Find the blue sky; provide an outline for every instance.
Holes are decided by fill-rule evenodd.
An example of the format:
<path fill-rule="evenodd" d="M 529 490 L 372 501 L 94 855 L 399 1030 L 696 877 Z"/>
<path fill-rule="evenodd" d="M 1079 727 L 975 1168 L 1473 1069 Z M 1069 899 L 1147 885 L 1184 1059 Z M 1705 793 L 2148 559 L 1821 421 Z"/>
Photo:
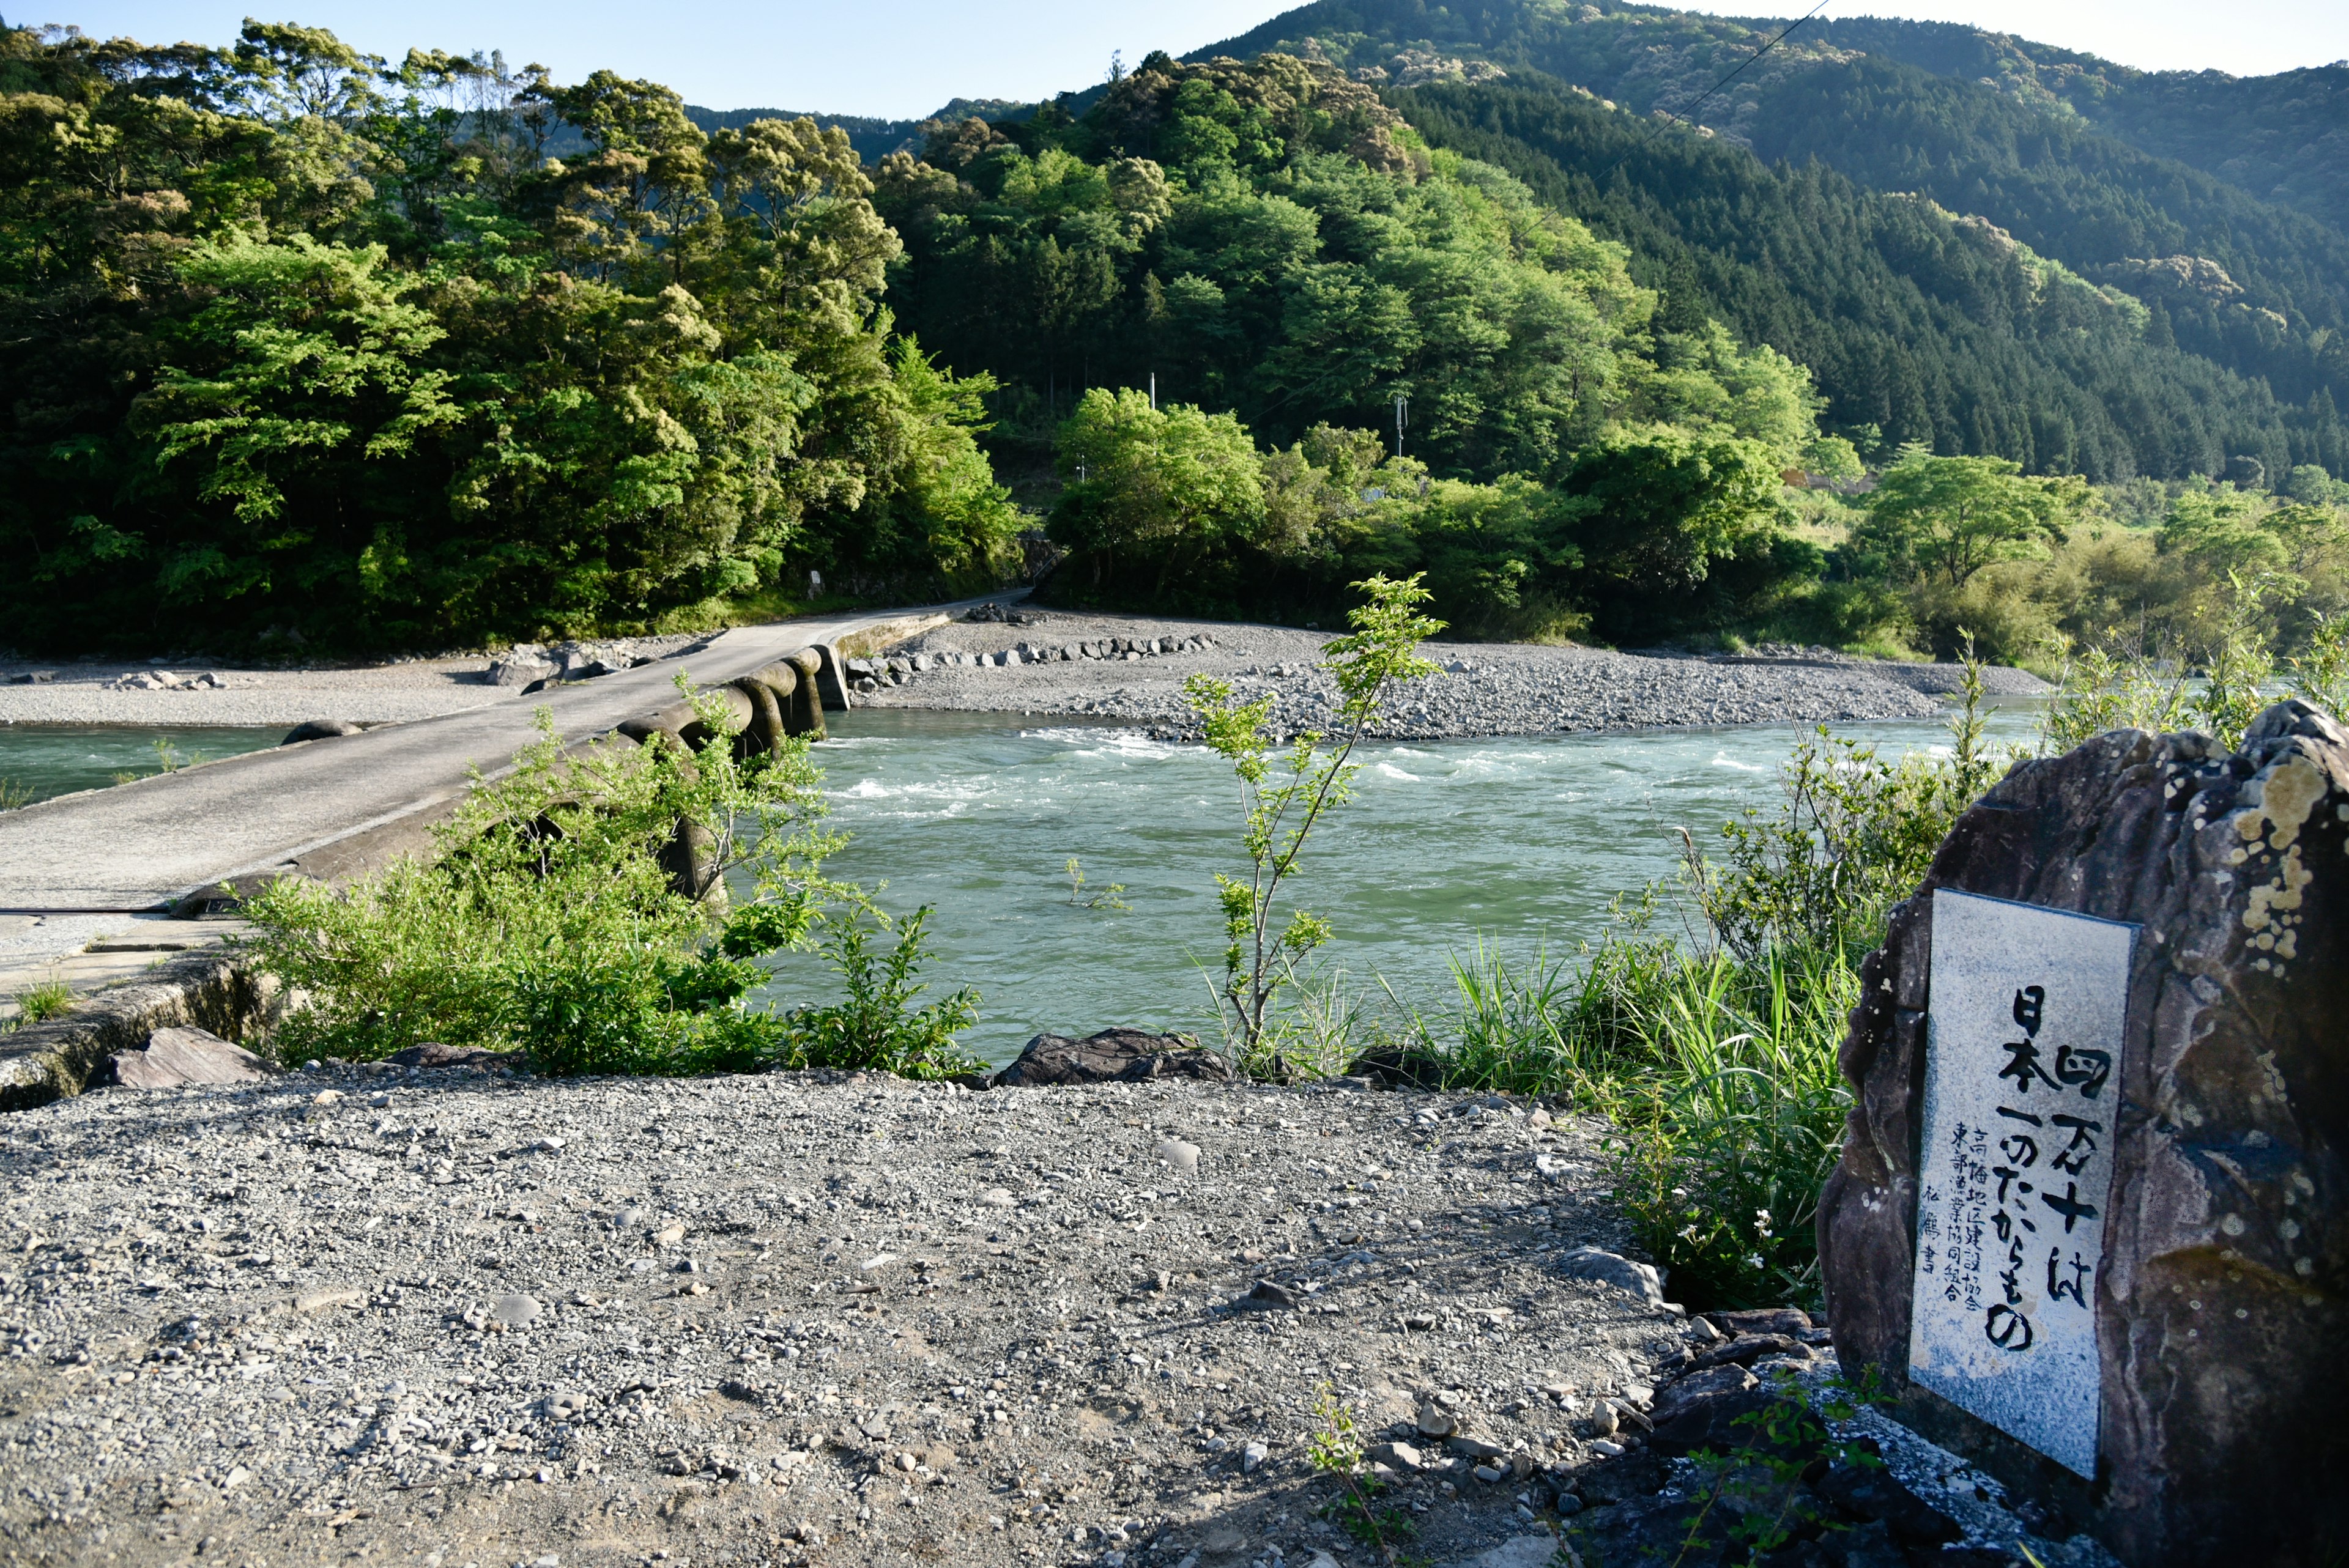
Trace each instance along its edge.
<path fill-rule="evenodd" d="M 540 60 L 567 82 L 603 66 L 668 84 L 694 102 L 715 108 L 768 107 L 896 117 L 923 115 L 956 96 L 1033 98 L 1101 80 L 1114 48 L 1131 64 L 1153 47 L 1178 54 L 1233 35 L 1290 7 L 1263 0 L 1193 0 L 1178 6 L 1132 0 L 1028 0 L 1028 4 L 979 5 L 962 0 L 865 0 L 854 5 L 792 0 L 676 0 L 649 9 L 635 0 L 416 0 L 395 7 L 361 0 L 18 0 L 5 11 L 11 22 L 76 24 L 91 34 L 126 34 L 151 42 L 229 40 L 247 12 L 330 27 L 361 48 L 396 57 L 412 44 L 460 51 L 497 46 L 516 61 Z M 2262 0 L 2226 5 L 2186 0 L 1832 0 L 1827 15 L 1889 15 L 1985 26 L 2148 68 L 2220 69 L 2249 76 L 2349 57 L 2349 0 Z M 1695 6 L 1733 15 L 1776 7 L 1739 4 Z"/>

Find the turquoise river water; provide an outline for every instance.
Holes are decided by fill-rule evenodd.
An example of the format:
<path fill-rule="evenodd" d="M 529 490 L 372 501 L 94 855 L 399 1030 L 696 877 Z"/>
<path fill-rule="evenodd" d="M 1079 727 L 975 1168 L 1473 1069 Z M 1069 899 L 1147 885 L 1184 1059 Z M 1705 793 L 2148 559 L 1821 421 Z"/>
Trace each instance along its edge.
<path fill-rule="evenodd" d="M 1212 1029 L 1206 967 L 1220 969 L 1222 944 L 1213 872 L 1237 872 L 1237 789 L 1226 765 L 1202 749 L 1145 740 L 1131 731 L 1034 723 L 1017 728 L 998 716 L 868 710 L 836 717 L 833 738 L 817 748 L 836 825 L 854 837 L 829 869 L 869 887 L 886 881 L 880 903 L 895 913 L 933 903 L 929 982 L 939 994 L 968 984 L 984 997 L 968 1045 L 999 1061 L 1040 1030 L 1081 1035 L 1111 1025 Z M 1450 985 L 1448 958 L 1485 940 L 1515 957 L 1546 946 L 1567 957 L 1603 930 L 1611 901 L 1673 871 L 1682 826 L 1702 838 L 1743 809 L 1772 799 L 1778 767 L 1804 732 L 1790 726 L 1730 729 L 1515 738 L 1378 746 L 1364 751 L 1355 796 L 1310 843 L 1296 889 L 1301 903 L 1333 924 L 1328 956 L 1361 989 L 1381 977 L 1407 1002 L 1441 1005 Z M 1946 730 L 1929 721 L 1851 727 L 1891 753 L 1947 743 Z M 791 954 L 779 972 L 779 1001 L 833 993 L 820 961 Z M 1079 857 L 1089 892 L 1123 883 L 1126 912 L 1071 905 L 1064 863 Z M 1992 716 L 1993 738 L 2021 742 L 2032 733 L 2033 714 L 2013 708 Z"/>
<path fill-rule="evenodd" d="M 1085 1033 L 1113 1025 L 1213 1029 L 1206 968 L 1219 968 L 1222 942 L 1213 872 L 1238 871 L 1237 793 L 1227 767 L 1203 749 L 1148 740 L 1127 729 L 974 714 L 869 709 L 831 716 L 833 736 L 817 748 L 835 825 L 854 836 L 829 870 L 874 889 L 895 913 L 934 904 L 927 979 L 935 995 L 969 985 L 983 995 L 978 1021 L 965 1041 L 989 1059 L 1005 1060 L 1036 1032 Z M 1448 958 L 1483 940 L 1518 958 L 1543 945 L 1566 957 L 1603 931 L 1612 900 L 1672 872 L 1682 827 L 1704 839 L 1744 807 L 1771 801 L 1778 767 L 1804 732 L 1791 726 L 1377 745 L 1363 751 L 1354 801 L 1333 815 L 1310 845 L 1295 891 L 1335 929 L 1326 958 L 1362 991 L 1381 978 L 1410 1003 L 1441 1007 L 1449 987 Z M 157 738 L 187 755 L 221 757 L 275 743 L 282 730 L 201 730 L 0 725 L 0 777 L 43 796 L 106 785 L 117 772 L 155 772 Z M 770 996 L 783 1005 L 835 996 L 838 985 L 816 955 L 786 954 Z M 1846 729 L 1892 752 L 1947 744 L 1945 728 L 1924 720 Z M 1122 883 L 1125 911 L 1071 904 L 1065 862 L 1081 860 L 1089 894 Z M 2020 707 L 1992 715 L 1994 739 L 2026 739 L 2034 715 Z"/>

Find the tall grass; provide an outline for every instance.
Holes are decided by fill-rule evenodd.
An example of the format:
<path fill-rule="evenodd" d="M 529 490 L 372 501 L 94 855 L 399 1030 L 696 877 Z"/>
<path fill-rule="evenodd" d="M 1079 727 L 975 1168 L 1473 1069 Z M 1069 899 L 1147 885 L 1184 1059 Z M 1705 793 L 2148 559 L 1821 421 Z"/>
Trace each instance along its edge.
<path fill-rule="evenodd" d="M 1717 946 L 1703 951 L 1636 931 L 1612 934 L 1574 965 L 1538 950 L 1516 963 L 1484 943 L 1453 961 L 1454 995 L 1443 1015 L 1410 1014 L 1409 1046 L 1420 1072 L 1452 1086 L 1560 1096 L 1610 1124 L 1606 1175 L 1642 1250 L 1671 1272 L 1674 1293 L 1702 1306 L 1815 1301 L 1817 1290 L 1811 1230 L 1818 1191 L 1835 1161 L 1850 1098 L 1836 1064 L 1847 1015 L 1858 995 L 1857 971 L 1845 952 L 1774 945 L 1747 959 Z"/>

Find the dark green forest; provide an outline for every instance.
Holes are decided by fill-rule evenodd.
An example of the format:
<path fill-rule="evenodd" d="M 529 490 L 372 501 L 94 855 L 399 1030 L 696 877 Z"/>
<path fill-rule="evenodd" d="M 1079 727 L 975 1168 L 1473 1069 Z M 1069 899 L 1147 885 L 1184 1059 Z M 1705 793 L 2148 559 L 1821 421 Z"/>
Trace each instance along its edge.
<path fill-rule="evenodd" d="M 2287 633 L 2339 599 L 2349 241 L 2324 215 L 2321 105 L 2225 160 L 2146 146 L 2121 107 L 2190 86 L 1973 34 L 1802 32 L 1700 103 L 1765 36 L 1755 23 L 1538 0 L 1328 0 L 1183 62 L 1164 56 L 1044 105 L 961 100 L 919 124 L 692 108 L 664 87 L 605 71 L 569 87 L 495 56 L 366 58 L 319 30 L 256 23 L 222 48 L 0 32 L 0 612 L 18 646 L 375 650 L 712 622 L 806 606 L 812 571 L 846 599 L 934 596 L 1006 582 L 1040 527 L 1067 555 L 1043 592 L 1061 600 L 1308 619 L 1330 616 L 1368 572 L 1426 573 L 1441 614 L 1469 635 L 1652 639 L 1771 636 L 1945 652 L 1968 631 L 2014 658 L 2057 633 L 2193 638 L 2251 612 Z"/>
<path fill-rule="evenodd" d="M 1755 54 L 1785 23 L 1733 20 L 1647 7 L 1541 0 L 1468 0 L 1440 7 L 1414 0 L 1323 0 L 1277 18 L 1215 51 L 1287 47 L 1392 86 L 1440 86 L 1497 66 L 1522 100 L 1565 98 L 1620 107 L 1622 128 L 1658 136 L 1656 115 L 1698 109 L 1697 138 L 1798 170 L 1816 160 L 1870 192 L 1914 194 L 2159 310 L 2146 335 L 2264 387 L 2280 407 L 2271 415 L 2257 387 L 2235 387 L 2216 399 L 2271 473 L 2288 460 L 2341 466 L 2337 412 L 2349 393 L 2349 235 L 2323 201 L 2288 204 L 2271 196 L 2340 180 L 2349 67 L 2297 74 L 2314 80 L 2244 92 L 2230 78 L 2071 69 L 2068 98 L 2018 82 L 2014 41 L 1945 26 L 1893 22 L 1807 23 L 1764 57 Z M 1788 237 L 1784 217 L 1728 208 L 1704 224 L 1717 236 L 1733 225 L 1742 246 L 1794 288 L 1815 254 L 1781 267 L 1767 258 Z M 2240 182 L 2215 176 L 2225 125 L 2271 92 L 2288 112 L 2230 150 Z M 2074 105 L 2095 97 L 2092 79 L 2131 79 L 2137 103 L 2161 103 L 2095 121 Z M 2151 443 L 2135 470 L 2163 478 L 2212 470 L 2207 452 Z M 1960 37 L 2011 63 L 1992 85 L 1958 75 L 1970 62 Z M 1838 407 L 1868 396 L 1819 366 L 1822 388 Z M 1668 206 L 1682 193 L 1652 170 L 1633 186 Z M 2006 428 L 2005 456 L 2055 466 L 2018 444 L 2012 418 L 1982 428 Z M 2125 425 L 2135 422 L 2108 381 L 2091 388 Z M 2155 122 L 2171 129 L 2149 145 L 2129 140 L 2131 128 Z M 1615 177 L 1616 145 L 1578 171 Z M 1576 168 L 1571 137 L 1537 150 Z M 2172 407 L 2182 387 L 2146 387 L 2141 395 Z M 1709 100 L 1703 96 L 1740 65 L 1746 67 Z"/>

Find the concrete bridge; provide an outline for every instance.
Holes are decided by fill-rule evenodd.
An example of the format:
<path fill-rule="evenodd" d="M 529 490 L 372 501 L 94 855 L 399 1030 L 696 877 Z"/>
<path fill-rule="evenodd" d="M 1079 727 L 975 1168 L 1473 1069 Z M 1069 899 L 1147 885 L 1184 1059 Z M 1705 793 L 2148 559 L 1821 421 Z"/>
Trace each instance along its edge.
<path fill-rule="evenodd" d="M 585 740 L 676 700 L 674 676 L 684 668 L 698 689 L 733 680 L 811 645 L 845 655 L 910 634 L 963 607 L 956 604 L 728 629 L 694 652 L 517 700 L 231 758 L 0 813 L 0 915 L 45 916 L 152 913 L 210 884 L 286 870 L 333 880 L 425 842 L 424 829 L 463 795 L 472 768 L 494 777 L 533 737 L 535 709 L 546 706 L 566 741 Z"/>

